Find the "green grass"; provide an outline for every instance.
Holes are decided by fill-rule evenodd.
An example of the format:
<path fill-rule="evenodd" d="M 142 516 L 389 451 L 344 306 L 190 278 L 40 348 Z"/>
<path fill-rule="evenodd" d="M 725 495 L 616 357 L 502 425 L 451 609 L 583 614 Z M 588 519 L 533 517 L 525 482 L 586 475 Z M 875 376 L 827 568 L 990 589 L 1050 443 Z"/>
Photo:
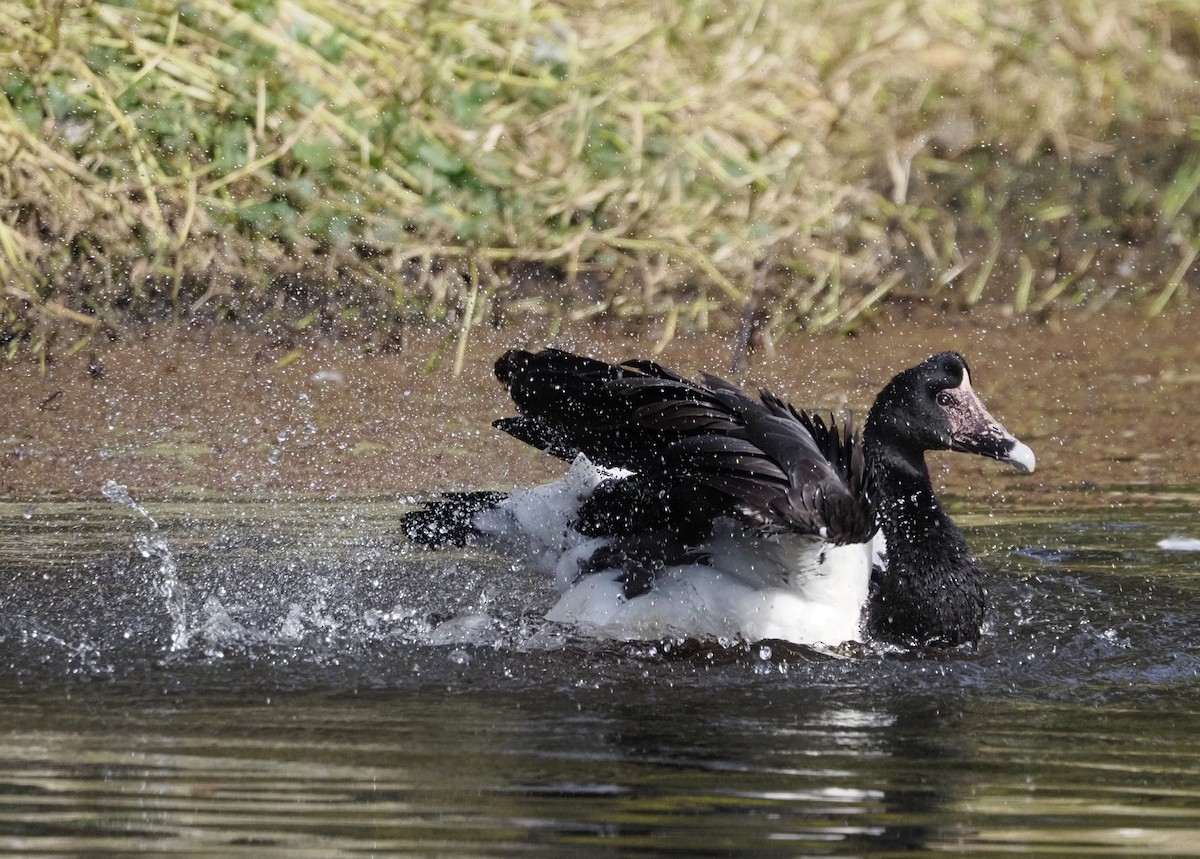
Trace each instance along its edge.
<path fill-rule="evenodd" d="M 331 0 L 45 1 L 0 4 L 0 317 L 0 346 L 38 351 L 145 320 L 233 320 L 248 326 L 341 334 L 384 347 L 406 323 L 435 320 L 467 333 L 472 324 L 534 314 L 548 319 L 603 317 L 640 328 L 735 327 L 751 303 L 770 325 L 845 328 L 864 323 L 887 301 L 931 301 L 958 308 L 987 302 L 1028 314 L 1124 298 L 1156 313 L 1186 303 L 1200 241 L 1200 20 L 1193 0 L 1019 2 L 746 0 L 742 2 L 478 0 L 350 2 Z"/>

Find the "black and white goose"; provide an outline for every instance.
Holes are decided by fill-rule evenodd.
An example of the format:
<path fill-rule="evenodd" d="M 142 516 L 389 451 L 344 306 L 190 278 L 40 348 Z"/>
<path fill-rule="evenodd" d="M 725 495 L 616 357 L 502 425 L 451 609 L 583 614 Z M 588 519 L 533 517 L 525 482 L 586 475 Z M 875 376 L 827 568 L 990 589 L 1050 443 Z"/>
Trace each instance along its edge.
<path fill-rule="evenodd" d="M 572 463 L 563 480 L 513 493 L 465 493 L 446 496 L 404 517 L 407 536 L 430 547 L 478 536 L 501 540 L 555 575 L 563 595 L 546 616 L 582 634 L 625 641 L 685 637 L 754 641 L 772 639 L 825 647 L 868 639 L 913 646 L 950 646 L 978 640 L 984 620 L 985 594 L 976 559 L 933 491 L 924 451 L 949 449 L 992 457 L 1027 473 L 1035 469 L 1034 453 L 993 419 L 973 389 L 966 360 L 952 351 L 937 354 L 895 376 L 875 399 L 860 437 L 849 414 L 840 422 L 795 409 L 767 391 L 755 397 L 712 375 L 694 382 L 648 360 L 615 365 L 553 349 L 507 352 L 496 362 L 496 377 L 506 385 L 520 415 L 493 424 L 516 438 Z"/>

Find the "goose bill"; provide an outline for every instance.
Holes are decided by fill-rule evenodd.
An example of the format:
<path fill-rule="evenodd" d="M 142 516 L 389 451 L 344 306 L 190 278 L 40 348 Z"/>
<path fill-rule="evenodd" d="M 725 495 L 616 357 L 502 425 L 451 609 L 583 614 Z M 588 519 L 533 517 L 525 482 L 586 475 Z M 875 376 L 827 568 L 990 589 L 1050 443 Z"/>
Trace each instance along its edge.
<path fill-rule="evenodd" d="M 970 385 L 967 377 L 960 386 L 947 392 L 951 395 L 951 400 L 945 407 L 951 426 L 951 450 L 981 455 L 1011 464 L 1019 472 L 1025 474 L 1032 473 L 1036 466 L 1036 459 L 1032 450 L 1005 429 L 990 414 Z"/>
<path fill-rule="evenodd" d="M 1036 465 L 1036 459 L 1032 449 L 1020 441 L 998 424 L 993 422 L 980 432 L 968 434 L 953 434 L 951 449 L 955 451 L 977 454 L 1011 464 L 1019 473 L 1028 474 L 1034 472 Z"/>

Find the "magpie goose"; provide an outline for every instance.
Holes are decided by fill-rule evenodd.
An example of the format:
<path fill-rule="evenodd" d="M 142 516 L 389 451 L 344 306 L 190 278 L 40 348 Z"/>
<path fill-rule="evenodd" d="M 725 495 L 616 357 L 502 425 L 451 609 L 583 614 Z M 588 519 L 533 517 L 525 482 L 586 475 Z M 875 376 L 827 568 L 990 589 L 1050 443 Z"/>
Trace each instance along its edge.
<path fill-rule="evenodd" d="M 403 526 L 410 539 L 431 546 L 477 539 L 499 541 L 555 576 L 563 595 L 546 616 L 586 636 L 625 640 L 700 638 L 752 641 L 777 639 L 829 649 L 846 642 L 875 640 L 904 646 L 947 647 L 977 641 L 985 618 L 985 593 L 977 561 L 933 491 L 924 451 L 946 449 L 992 457 L 1028 474 L 1035 469 L 1034 453 L 993 419 L 972 387 L 968 364 L 957 352 L 941 352 L 896 375 L 877 396 L 860 435 L 851 413 L 839 419 L 798 410 L 766 390 L 754 396 L 713 375 L 691 380 L 651 361 L 635 360 L 616 365 L 551 348 L 536 352 L 510 350 L 496 362 L 496 376 L 508 389 L 519 415 L 494 421 L 494 427 L 572 464 L 563 479 L 527 490 L 450 494 L 404 516 Z"/>

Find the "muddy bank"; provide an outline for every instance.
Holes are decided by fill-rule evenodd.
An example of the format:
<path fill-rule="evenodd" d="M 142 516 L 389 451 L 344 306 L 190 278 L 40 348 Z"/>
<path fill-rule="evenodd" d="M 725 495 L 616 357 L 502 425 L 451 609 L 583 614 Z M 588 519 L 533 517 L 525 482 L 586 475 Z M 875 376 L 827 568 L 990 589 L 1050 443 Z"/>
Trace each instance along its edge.
<path fill-rule="evenodd" d="M 559 464 L 491 430 L 491 419 L 511 413 L 504 393 L 491 377 L 492 361 L 505 347 L 543 343 L 534 331 L 474 331 L 460 378 L 450 372 L 452 347 L 443 331 L 411 332 L 399 353 L 365 356 L 348 343 L 311 344 L 296 353 L 218 325 L 200 332 L 148 327 L 136 337 L 64 358 L 43 373 L 26 363 L 1 369 L 4 403 L 0 410 L 0 497 L 11 501 L 98 496 L 102 483 L 113 478 L 144 499 L 215 493 L 252 497 L 405 495 L 468 487 L 502 487 L 558 473 Z M 685 373 L 708 371 L 777 390 L 801 407 L 865 410 L 890 374 L 936 350 L 957 349 L 969 357 L 976 385 L 996 417 L 1037 451 L 1039 471 L 1020 478 L 991 462 L 944 453 L 936 457 L 935 474 L 955 496 L 1072 504 L 1132 502 L 1173 489 L 1191 495 L 1200 484 L 1200 320 L 1195 313 L 1155 321 L 1113 310 L 1048 326 L 966 316 L 893 321 L 851 338 L 794 333 L 752 357 L 744 374 L 731 374 L 732 341 L 702 337 L 676 338 L 658 358 Z M 652 345 L 581 326 L 556 338 L 556 344 L 612 359 L 646 354 Z"/>

